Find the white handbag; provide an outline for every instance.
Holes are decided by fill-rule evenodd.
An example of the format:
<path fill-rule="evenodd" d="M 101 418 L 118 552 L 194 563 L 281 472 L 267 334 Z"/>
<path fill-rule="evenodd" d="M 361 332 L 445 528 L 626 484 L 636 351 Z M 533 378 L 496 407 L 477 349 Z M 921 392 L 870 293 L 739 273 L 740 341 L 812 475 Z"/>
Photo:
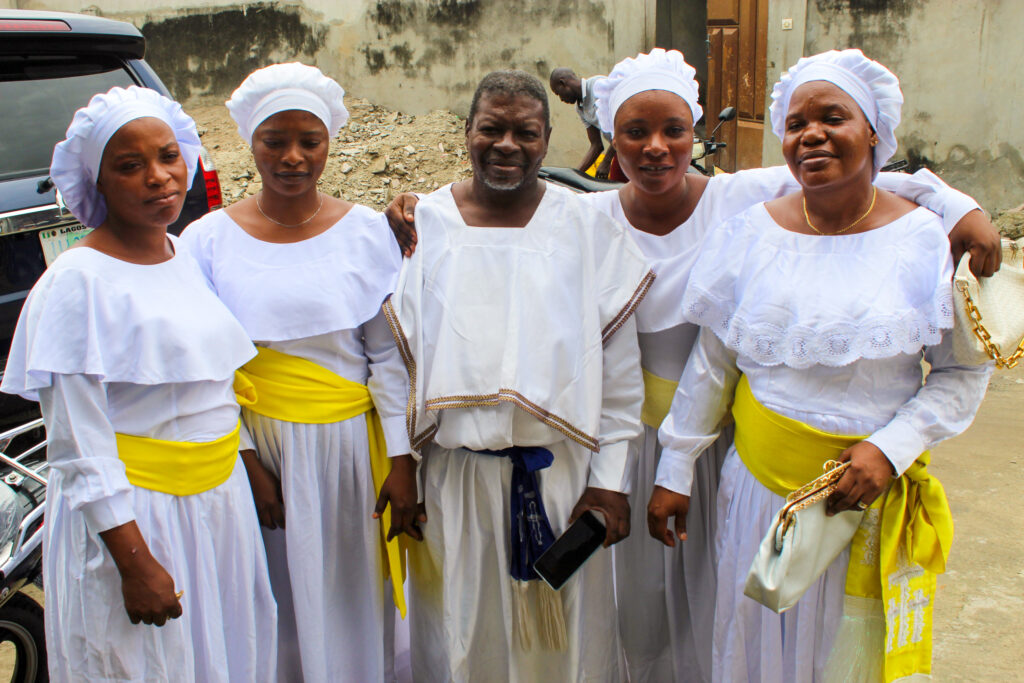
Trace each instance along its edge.
<path fill-rule="evenodd" d="M 1024 267 L 1021 251 L 1024 246 L 1024 238 L 1016 241 L 1004 239 L 1002 244 L 1003 256 L 1001 268 L 990 278 L 977 279 L 969 269 L 969 253 L 964 254 L 954 276 L 954 299 L 955 321 L 953 338 L 954 356 L 961 365 L 979 365 L 994 359 L 997 368 L 1014 368 L 1024 354 Z"/>
<path fill-rule="evenodd" d="M 744 594 L 778 613 L 784 612 L 796 604 L 807 590 L 850 543 L 864 513 L 857 510 L 844 511 L 831 517 L 826 516 L 826 503 L 849 464 L 830 461 L 825 464 L 826 473 L 790 494 L 761 544 L 747 577 Z"/>

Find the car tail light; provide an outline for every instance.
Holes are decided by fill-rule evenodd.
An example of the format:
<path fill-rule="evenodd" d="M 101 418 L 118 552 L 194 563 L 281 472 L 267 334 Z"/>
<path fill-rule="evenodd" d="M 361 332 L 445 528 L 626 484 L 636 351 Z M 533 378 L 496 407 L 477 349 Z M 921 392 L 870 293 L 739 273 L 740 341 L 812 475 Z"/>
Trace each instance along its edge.
<path fill-rule="evenodd" d="M 10 19 L 0 19 L 0 31 L 11 31 L 26 32 L 30 31 L 47 32 L 52 32 L 59 31 L 64 32 L 71 31 L 71 27 L 65 22 L 61 20 L 32 20 Z"/>
<path fill-rule="evenodd" d="M 223 207 L 223 199 L 221 187 L 215 165 L 211 156 L 205 147 L 201 147 L 200 156 L 200 165 L 204 179 L 209 211 Z"/>

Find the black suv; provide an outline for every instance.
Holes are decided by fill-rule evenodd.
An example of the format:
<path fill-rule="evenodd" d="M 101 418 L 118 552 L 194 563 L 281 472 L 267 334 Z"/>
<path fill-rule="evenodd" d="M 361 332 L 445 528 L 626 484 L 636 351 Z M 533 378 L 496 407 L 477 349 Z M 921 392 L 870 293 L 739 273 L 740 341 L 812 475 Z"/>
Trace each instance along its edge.
<path fill-rule="evenodd" d="M 4 368 L 17 318 L 29 290 L 54 258 L 87 231 L 68 211 L 47 176 L 54 145 L 62 140 L 75 111 L 86 104 L 93 95 L 117 86 L 140 85 L 170 96 L 166 87 L 144 60 L 145 39 L 135 27 L 127 23 L 78 14 L 0 9 L 0 377 Z M 219 180 L 205 148 L 180 218 L 170 229 L 177 234 L 190 222 L 222 204 Z M 0 431 L 38 415 L 34 405 L 0 393 Z"/>

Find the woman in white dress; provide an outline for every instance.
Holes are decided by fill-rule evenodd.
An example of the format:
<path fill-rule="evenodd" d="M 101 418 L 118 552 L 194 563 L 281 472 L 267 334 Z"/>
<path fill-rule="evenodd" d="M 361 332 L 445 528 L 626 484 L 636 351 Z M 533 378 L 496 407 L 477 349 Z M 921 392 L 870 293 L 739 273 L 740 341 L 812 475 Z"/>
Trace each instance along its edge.
<path fill-rule="evenodd" d="M 731 403 L 736 422 L 736 440 L 722 469 L 718 506 L 718 565 L 712 675 L 714 681 L 886 681 L 927 674 L 930 666 L 930 618 L 935 572 L 942 571 L 952 529 L 940 484 L 926 473 L 928 447 L 967 428 L 985 392 L 990 367 L 957 367 L 950 350 L 952 257 L 938 216 L 873 185 L 879 169 L 892 154 L 902 98 L 895 76 L 854 49 L 802 59 L 775 87 L 770 120 L 801 190 L 745 211 L 708 234 L 692 271 L 682 305 L 688 320 L 703 326 L 660 434 L 664 446 L 657 481 L 666 499 L 685 499 L 693 466 L 703 449 L 716 438 Z M 756 551 L 788 491 L 816 476 L 827 458 L 852 461 L 829 510 L 869 509 L 853 542 L 792 609 L 779 616 L 743 595 L 744 583 Z M 907 541 L 905 527 L 927 525 L 922 514 L 931 519 L 938 545 Z M 904 499 L 920 495 L 925 512 L 904 512 Z M 811 450 L 796 448 L 794 434 L 813 434 Z M 930 364 L 926 385 L 922 382 L 921 359 Z"/>
<path fill-rule="evenodd" d="M 19 320 L 2 385 L 4 391 L 40 401 L 47 431 L 49 471 L 44 548 L 46 633 L 51 681 L 269 681 L 274 677 L 276 613 L 249 485 L 239 458 L 239 410 L 233 389 L 234 371 L 256 353 L 242 327 L 209 289 L 196 263 L 165 229 L 178 217 L 201 148 L 194 124 L 178 105 L 155 92 L 133 86 L 98 95 L 76 114 L 64 141 L 56 146 L 50 175 L 74 215 L 94 230 L 52 264 L 30 293 Z"/>
<path fill-rule="evenodd" d="M 243 452 L 262 524 L 273 586 L 280 612 L 278 673 L 281 681 L 380 681 L 391 676 L 394 613 L 393 592 L 403 610 L 400 559 L 395 540 L 385 553 L 382 532 L 390 538 L 404 530 L 417 539 L 415 463 L 410 454 L 405 418 L 407 387 L 405 368 L 379 307 L 393 289 L 401 263 L 401 253 L 383 217 L 370 209 L 321 194 L 316 186 L 327 159 L 329 143 L 348 118 L 341 87 L 314 67 L 282 63 L 253 72 L 226 103 L 244 139 L 250 143 L 263 186 L 259 194 L 195 221 L 182 233 L 219 297 L 238 318 L 260 352 L 241 372 L 255 384 L 258 402 L 242 411 L 253 449 Z M 394 513 L 387 527 L 377 520 L 390 500 Z"/>

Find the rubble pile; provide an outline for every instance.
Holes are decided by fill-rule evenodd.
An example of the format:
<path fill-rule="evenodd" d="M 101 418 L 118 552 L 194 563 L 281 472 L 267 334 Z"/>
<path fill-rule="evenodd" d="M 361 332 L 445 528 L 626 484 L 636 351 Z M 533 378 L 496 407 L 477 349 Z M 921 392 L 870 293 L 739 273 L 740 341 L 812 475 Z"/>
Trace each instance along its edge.
<path fill-rule="evenodd" d="M 388 110 L 359 98 L 345 98 L 351 119 L 331 143 L 328 162 L 320 181 L 321 191 L 381 210 L 395 194 L 405 191 L 428 192 L 472 174 L 465 148 L 464 120 L 448 111 L 438 110 L 425 115 L 415 116 Z M 204 145 L 213 157 L 221 183 L 225 205 L 256 193 L 262 186 L 248 146 L 241 138 L 222 101 L 206 99 L 189 102 L 184 108 L 195 119 Z"/>
<path fill-rule="evenodd" d="M 1024 236 L 1024 203 L 1022 205 L 1010 210 L 1005 211 L 998 215 L 994 220 L 995 225 L 1003 236 L 1012 239 L 1018 239 Z"/>

